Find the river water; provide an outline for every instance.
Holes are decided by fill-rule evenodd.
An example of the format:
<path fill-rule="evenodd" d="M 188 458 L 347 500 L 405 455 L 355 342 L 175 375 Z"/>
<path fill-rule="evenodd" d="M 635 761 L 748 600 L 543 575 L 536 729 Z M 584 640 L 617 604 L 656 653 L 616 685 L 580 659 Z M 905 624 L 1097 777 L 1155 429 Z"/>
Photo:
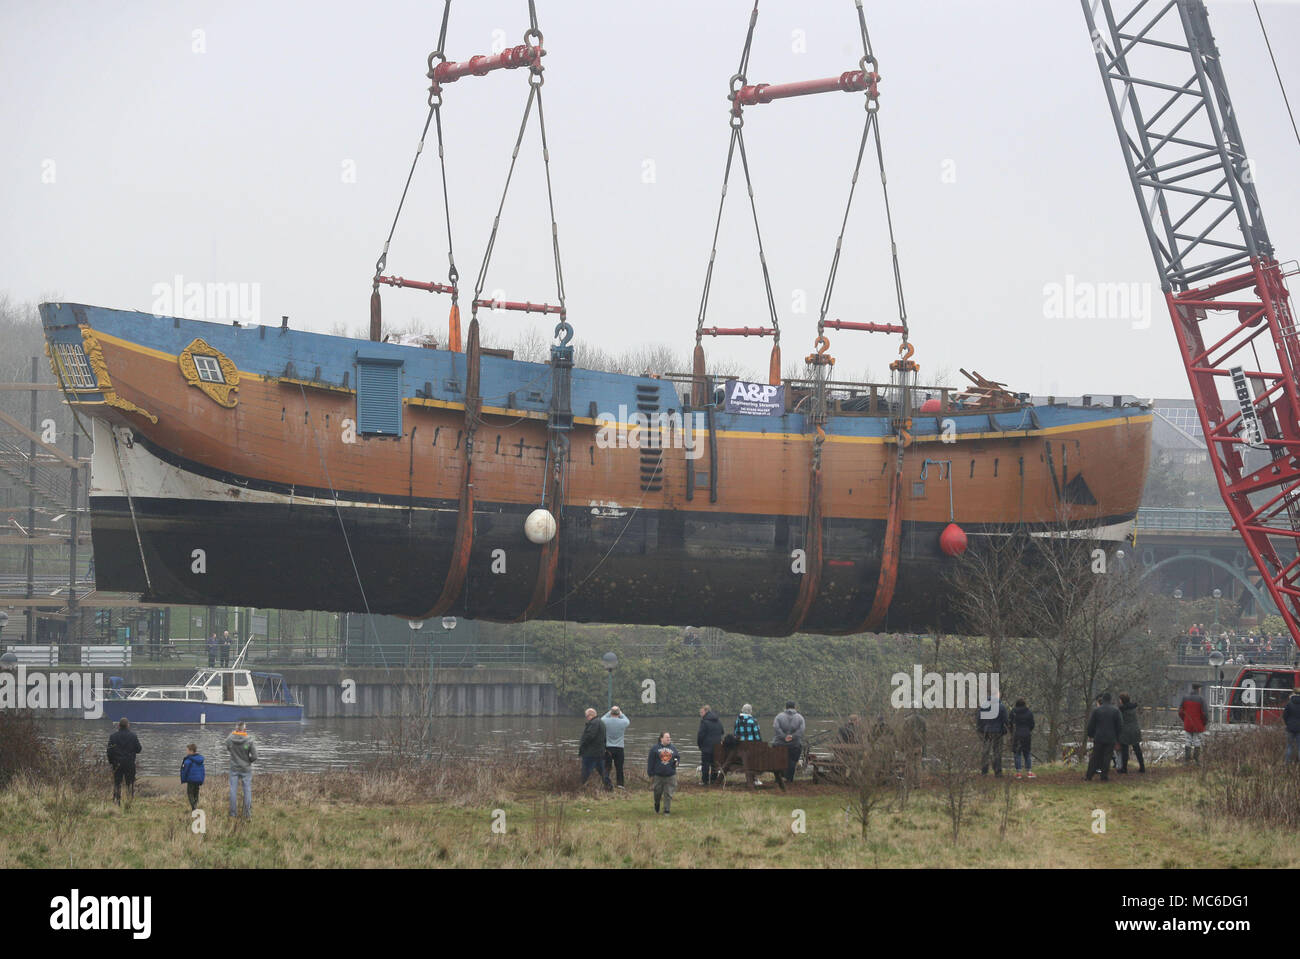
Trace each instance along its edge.
<path fill-rule="evenodd" d="M 394 730 L 393 720 L 335 718 L 306 720 L 301 723 L 259 724 L 251 727 L 259 753 L 257 772 L 294 771 L 317 772 L 359 765 L 381 756 Z M 576 763 L 577 748 L 584 724 L 581 717 L 487 717 L 438 719 L 435 735 L 445 742 L 486 753 L 536 751 L 554 745 L 570 750 Z M 223 742 L 233 725 L 157 725 L 133 724 L 143 749 L 136 762 L 139 775 L 177 775 L 188 743 L 195 743 L 217 772 L 225 770 Z M 681 752 L 684 766 L 698 766 L 699 754 L 695 745 L 699 716 L 638 718 L 634 715 L 625 735 L 628 767 L 642 763 L 661 732 L 668 731 Z M 103 751 L 116 725 L 112 720 L 47 720 L 41 725 L 46 735 Z M 835 720 L 806 718 L 809 737 L 836 729 Z M 723 716 L 724 729 L 729 730 L 734 716 Z M 770 739 L 771 718 L 761 720 Z"/>

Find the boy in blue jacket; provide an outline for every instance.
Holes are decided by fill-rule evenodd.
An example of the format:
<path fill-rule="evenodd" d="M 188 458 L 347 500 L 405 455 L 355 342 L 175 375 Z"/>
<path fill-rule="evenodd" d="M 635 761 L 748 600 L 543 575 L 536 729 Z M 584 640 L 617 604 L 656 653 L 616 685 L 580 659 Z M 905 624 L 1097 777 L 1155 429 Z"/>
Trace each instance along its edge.
<path fill-rule="evenodd" d="M 180 774 L 181 782 L 185 783 L 187 788 L 187 795 L 192 811 L 196 808 L 199 798 L 200 787 L 205 779 L 204 757 L 198 753 L 196 744 L 192 743 L 187 746 L 187 755 L 183 758 Z"/>

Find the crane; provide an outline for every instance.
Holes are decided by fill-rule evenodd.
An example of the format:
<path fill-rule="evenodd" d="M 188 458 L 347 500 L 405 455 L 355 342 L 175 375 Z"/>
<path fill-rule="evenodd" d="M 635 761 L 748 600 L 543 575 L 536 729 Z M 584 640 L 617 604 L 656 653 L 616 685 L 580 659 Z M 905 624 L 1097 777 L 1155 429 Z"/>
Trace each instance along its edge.
<path fill-rule="evenodd" d="M 1300 381 L 1300 345 L 1285 278 L 1290 274 L 1277 259 L 1266 228 L 1250 160 L 1242 138 L 1203 0 L 1081 0 L 1113 118 L 1223 501 L 1291 635 L 1300 646 Z M 1236 413 L 1225 410 L 1221 388 L 1239 403 Z"/>

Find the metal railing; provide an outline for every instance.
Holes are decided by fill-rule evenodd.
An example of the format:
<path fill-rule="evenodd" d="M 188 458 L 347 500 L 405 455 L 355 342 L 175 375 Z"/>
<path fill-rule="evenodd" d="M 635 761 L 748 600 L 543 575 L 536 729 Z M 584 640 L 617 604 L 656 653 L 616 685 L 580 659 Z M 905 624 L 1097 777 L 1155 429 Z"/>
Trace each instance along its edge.
<path fill-rule="evenodd" d="M 422 645 L 392 644 L 350 645 L 344 652 L 343 662 L 348 665 L 361 665 L 394 668 L 472 668 L 479 666 L 506 667 L 520 667 L 538 663 L 536 655 L 526 644 L 444 644 Z"/>
<path fill-rule="evenodd" d="M 1289 665 L 1300 655 L 1300 651 L 1289 641 L 1274 644 L 1274 648 L 1270 650 L 1235 645 L 1226 653 L 1224 665 L 1241 665 L 1258 664 Z M 1178 643 L 1175 651 L 1176 665 L 1209 665 L 1209 654 L 1201 642 Z"/>
<path fill-rule="evenodd" d="M 1138 530 L 1159 531 L 1229 531 L 1233 528 L 1230 513 L 1225 509 L 1173 508 L 1141 507 L 1138 512 L 1137 523 Z"/>
<path fill-rule="evenodd" d="M 1291 694 L 1291 690 L 1246 684 L 1239 686 L 1209 686 L 1209 721 L 1213 723 L 1224 723 L 1272 725 L 1281 723 L 1281 715 Z"/>

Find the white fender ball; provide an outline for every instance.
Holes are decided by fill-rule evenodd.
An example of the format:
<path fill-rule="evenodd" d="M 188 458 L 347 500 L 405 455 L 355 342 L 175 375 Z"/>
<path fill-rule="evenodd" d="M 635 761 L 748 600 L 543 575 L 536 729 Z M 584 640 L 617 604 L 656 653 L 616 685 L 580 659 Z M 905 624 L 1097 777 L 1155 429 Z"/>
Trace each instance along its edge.
<path fill-rule="evenodd" d="M 555 518 L 548 510 L 539 508 L 531 512 L 525 520 L 524 528 L 525 534 L 529 541 L 539 545 L 547 543 L 554 538 L 557 528 Z"/>

